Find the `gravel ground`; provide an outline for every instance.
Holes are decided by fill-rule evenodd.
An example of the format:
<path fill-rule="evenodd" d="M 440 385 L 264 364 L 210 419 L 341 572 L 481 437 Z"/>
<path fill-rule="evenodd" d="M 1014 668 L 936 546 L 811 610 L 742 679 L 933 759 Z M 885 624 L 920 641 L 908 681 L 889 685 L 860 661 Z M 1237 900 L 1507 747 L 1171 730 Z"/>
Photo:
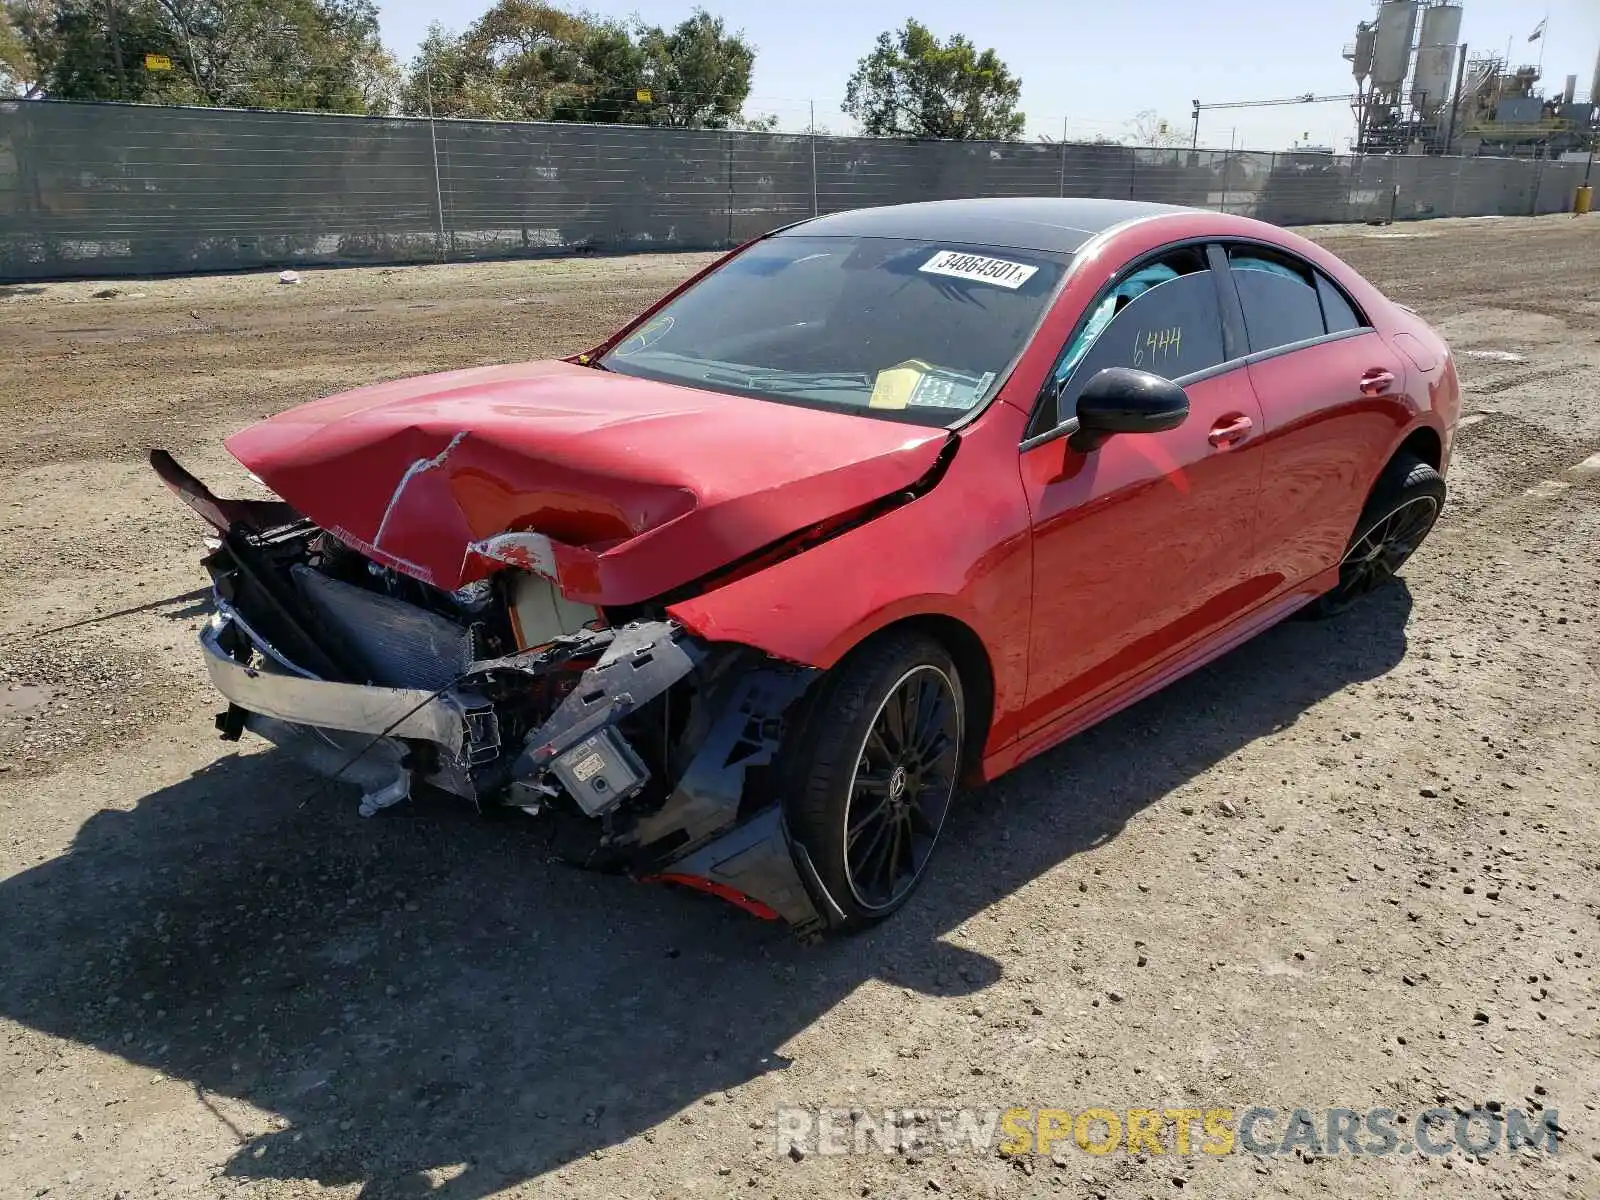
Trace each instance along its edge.
<path fill-rule="evenodd" d="M 1582 1197 L 1600 1195 L 1600 820 L 1595 805 L 1600 734 L 1600 458 L 1600 314 L 1600 219 L 1547 218 L 1319 229 L 1313 235 L 1434 322 L 1455 344 L 1468 394 L 1446 518 L 1398 585 L 1338 622 L 1286 625 L 962 802 L 917 902 L 867 935 L 809 945 L 712 901 L 545 864 L 516 820 L 485 821 L 440 799 L 359 821 L 352 791 L 315 782 L 273 753 L 218 742 L 192 634 L 204 616 L 197 525 L 140 463 L 147 445 L 166 445 L 221 489 L 248 486 L 219 439 L 253 418 L 370 379 L 575 351 L 705 260 L 693 255 L 305 273 L 297 288 L 265 275 L 0 289 L 0 639 L 0 1197 L 577 1196 L 1165 1197 L 1179 1195 Z M 1469 1109 L 1490 1103 L 1559 1113 L 1561 1151 L 1473 1156 L 1247 1155 L 1083 1153 L 1069 1141 L 1043 1157 L 933 1151 L 778 1155 L 778 1107 L 1152 1107 Z"/>

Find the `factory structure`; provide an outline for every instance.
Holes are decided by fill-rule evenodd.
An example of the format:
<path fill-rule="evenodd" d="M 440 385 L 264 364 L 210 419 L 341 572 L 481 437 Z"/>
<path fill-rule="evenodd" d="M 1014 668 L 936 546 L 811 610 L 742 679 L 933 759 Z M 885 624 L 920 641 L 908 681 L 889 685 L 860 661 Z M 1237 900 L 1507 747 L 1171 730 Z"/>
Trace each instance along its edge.
<path fill-rule="evenodd" d="M 1471 54 L 1461 40 L 1463 6 L 1446 0 L 1378 0 L 1373 18 L 1358 24 L 1354 42 L 1344 48 L 1358 89 L 1352 99 L 1357 131 L 1355 150 L 1364 153 L 1478 154 L 1551 158 L 1591 150 L 1599 131 L 1596 105 L 1600 105 L 1600 56 L 1586 96 L 1578 98 L 1578 76 L 1567 75 L 1563 87 L 1551 94 L 1540 88 L 1541 67 L 1513 62 L 1509 54 Z"/>

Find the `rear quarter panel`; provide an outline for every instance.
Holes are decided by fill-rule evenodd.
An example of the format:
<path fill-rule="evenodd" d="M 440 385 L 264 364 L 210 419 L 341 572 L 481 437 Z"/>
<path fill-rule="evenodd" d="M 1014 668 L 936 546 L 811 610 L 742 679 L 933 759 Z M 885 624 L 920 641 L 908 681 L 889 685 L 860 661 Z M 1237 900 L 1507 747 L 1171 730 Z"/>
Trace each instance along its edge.
<path fill-rule="evenodd" d="M 1388 308 L 1387 319 L 1390 323 L 1390 341 L 1400 350 L 1408 365 L 1408 391 L 1418 411 L 1418 423 L 1427 425 L 1439 434 L 1442 448 L 1439 470 L 1447 472 L 1452 450 L 1455 430 L 1462 414 L 1462 399 L 1458 374 L 1448 343 L 1411 309 L 1386 301 Z"/>

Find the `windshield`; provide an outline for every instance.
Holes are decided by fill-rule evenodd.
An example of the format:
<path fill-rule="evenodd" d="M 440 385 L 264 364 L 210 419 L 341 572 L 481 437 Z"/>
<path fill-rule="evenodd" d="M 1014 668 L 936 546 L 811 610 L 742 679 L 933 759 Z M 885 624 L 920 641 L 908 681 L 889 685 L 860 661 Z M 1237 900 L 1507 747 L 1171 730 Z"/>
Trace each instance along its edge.
<path fill-rule="evenodd" d="M 616 372 L 695 387 L 931 425 L 948 425 L 983 402 L 1031 336 L 1064 273 L 1069 256 L 1005 248 L 878 238 L 779 236 L 757 243 L 677 298 L 619 343 L 600 363 Z"/>

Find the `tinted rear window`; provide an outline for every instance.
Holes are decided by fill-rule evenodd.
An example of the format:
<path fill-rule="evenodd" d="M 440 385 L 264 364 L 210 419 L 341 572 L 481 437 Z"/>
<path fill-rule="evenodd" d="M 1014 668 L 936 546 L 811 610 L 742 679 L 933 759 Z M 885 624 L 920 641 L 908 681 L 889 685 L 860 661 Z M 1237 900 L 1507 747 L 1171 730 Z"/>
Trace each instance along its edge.
<path fill-rule="evenodd" d="M 1240 297 L 1251 352 L 1255 353 L 1321 336 L 1325 333 L 1321 301 L 1310 273 L 1252 250 L 1230 250 L 1231 273 Z"/>
<path fill-rule="evenodd" d="M 1363 327 L 1364 323 L 1339 289 L 1319 273 L 1316 277 L 1327 333 L 1338 333 Z"/>

